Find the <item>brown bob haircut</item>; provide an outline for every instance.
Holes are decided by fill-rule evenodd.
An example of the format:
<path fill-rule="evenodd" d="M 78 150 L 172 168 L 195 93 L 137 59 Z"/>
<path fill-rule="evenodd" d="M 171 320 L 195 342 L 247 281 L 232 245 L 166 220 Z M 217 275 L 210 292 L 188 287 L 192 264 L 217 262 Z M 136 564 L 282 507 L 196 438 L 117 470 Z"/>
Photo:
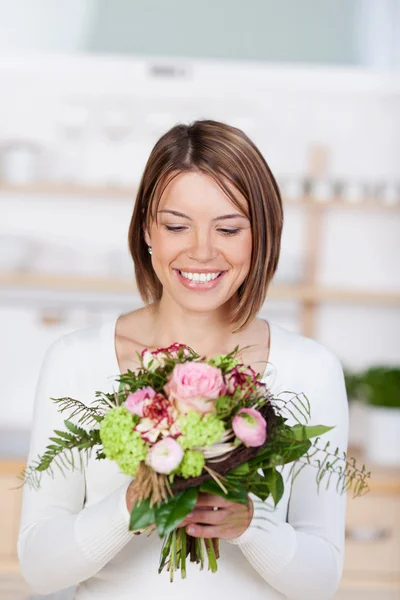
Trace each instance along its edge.
<path fill-rule="evenodd" d="M 275 273 L 279 260 L 283 222 L 283 212 L 280 191 L 268 165 L 257 147 L 241 130 L 224 123 L 211 120 L 198 120 L 189 125 L 178 124 L 162 136 L 153 148 L 146 165 L 140 182 L 128 235 L 130 252 L 135 266 L 136 283 L 142 299 L 146 304 L 157 302 L 162 297 L 162 285 L 154 271 L 144 236 L 145 229 L 149 230 L 153 221 L 157 221 L 157 211 L 162 193 L 174 177 L 183 172 L 196 171 L 212 177 L 237 208 L 243 211 L 243 204 L 234 195 L 235 188 L 247 200 L 246 215 L 250 220 L 252 231 L 252 253 L 249 273 L 237 292 L 237 301 L 230 303 L 232 308 L 228 320 L 234 331 L 240 331 L 254 318 L 264 303 L 269 285 Z"/>

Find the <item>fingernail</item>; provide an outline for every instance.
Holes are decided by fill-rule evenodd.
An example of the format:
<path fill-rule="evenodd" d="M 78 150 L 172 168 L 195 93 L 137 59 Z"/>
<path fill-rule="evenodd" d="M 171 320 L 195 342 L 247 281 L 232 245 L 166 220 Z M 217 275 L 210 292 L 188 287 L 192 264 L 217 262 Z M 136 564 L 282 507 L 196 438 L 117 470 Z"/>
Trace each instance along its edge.
<path fill-rule="evenodd" d="M 192 533 L 194 533 L 196 530 L 195 526 L 189 526 L 187 530 L 189 534 Z"/>

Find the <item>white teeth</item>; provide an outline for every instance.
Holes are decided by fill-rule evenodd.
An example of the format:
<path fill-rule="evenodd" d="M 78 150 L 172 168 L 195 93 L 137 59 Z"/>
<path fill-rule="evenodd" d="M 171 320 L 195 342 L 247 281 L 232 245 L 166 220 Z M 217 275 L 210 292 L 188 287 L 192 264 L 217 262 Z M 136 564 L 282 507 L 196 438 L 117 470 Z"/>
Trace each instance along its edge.
<path fill-rule="evenodd" d="M 196 273 L 186 272 L 180 271 L 181 275 L 186 278 L 195 282 L 205 283 L 215 279 L 220 275 L 220 272 L 212 273 Z"/>

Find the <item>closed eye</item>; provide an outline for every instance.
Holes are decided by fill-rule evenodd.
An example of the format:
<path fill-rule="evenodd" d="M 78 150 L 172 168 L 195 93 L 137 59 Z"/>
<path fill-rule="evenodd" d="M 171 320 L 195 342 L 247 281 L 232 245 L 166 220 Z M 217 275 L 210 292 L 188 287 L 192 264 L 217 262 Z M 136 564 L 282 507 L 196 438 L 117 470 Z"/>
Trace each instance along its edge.
<path fill-rule="evenodd" d="M 219 231 L 223 233 L 225 235 L 234 235 L 240 232 L 242 230 L 239 228 L 235 229 L 219 229 Z"/>
<path fill-rule="evenodd" d="M 233 229 L 228 229 L 222 228 L 218 229 L 222 234 L 228 236 L 237 234 L 242 230 L 239 228 Z M 178 233 L 185 230 L 187 228 L 183 226 L 174 226 L 164 225 L 167 231 L 169 231 L 174 233 Z"/>

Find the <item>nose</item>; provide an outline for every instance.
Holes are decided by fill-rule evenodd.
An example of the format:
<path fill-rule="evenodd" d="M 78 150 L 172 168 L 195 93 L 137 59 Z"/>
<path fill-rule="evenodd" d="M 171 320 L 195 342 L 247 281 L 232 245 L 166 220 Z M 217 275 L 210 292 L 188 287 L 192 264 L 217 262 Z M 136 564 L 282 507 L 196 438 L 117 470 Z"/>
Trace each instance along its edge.
<path fill-rule="evenodd" d="M 216 254 L 216 250 L 213 243 L 212 235 L 207 232 L 196 231 L 198 232 L 194 232 L 192 240 L 187 252 L 189 258 L 201 263 L 207 263 L 214 259 Z"/>

